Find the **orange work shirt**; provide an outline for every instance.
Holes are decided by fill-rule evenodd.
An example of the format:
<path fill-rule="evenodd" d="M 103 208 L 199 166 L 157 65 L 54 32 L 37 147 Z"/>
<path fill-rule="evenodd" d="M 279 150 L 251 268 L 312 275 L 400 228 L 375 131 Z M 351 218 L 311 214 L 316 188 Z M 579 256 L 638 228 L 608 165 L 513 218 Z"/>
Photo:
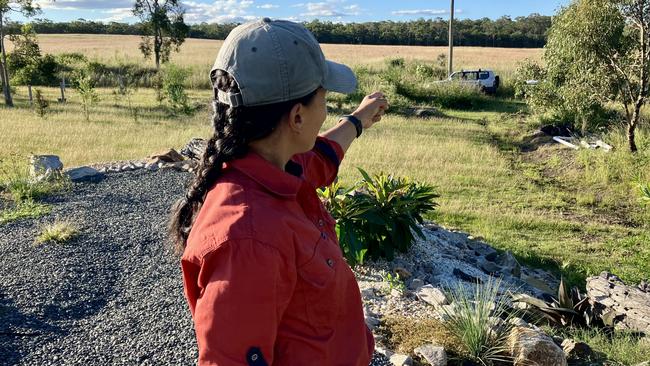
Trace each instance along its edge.
<path fill-rule="evenodd" d="M 340 144 L 319 136 L 314 147 L 310 152 L 294 155 L 283 171 L 253 152 L 240 159 L 224 164 L 223 172 L 209 192 L 193 226 L 181 261 L 185 293 L 193 317 L 199 352 L 199 365 L 238 366 L 250 365 L 309 366 L 369 366 L 374 348 L 374 339 L 364 320 L 360 292 L 352 270 L 345 261 L 335 233 L 335 222 L 317 196 L 316 189 L 333 183 L 344 154 Z"/>

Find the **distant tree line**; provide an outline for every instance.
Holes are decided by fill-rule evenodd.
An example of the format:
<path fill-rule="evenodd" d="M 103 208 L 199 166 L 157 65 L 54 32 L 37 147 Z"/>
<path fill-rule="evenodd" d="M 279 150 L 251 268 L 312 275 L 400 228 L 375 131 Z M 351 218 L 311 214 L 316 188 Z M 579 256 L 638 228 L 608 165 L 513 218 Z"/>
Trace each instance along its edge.
<path fill-rule="evenodd" d="M 326 43 L 384 45 L 410 45 L 439 46 L 446 45 L 448 41 L 448 21 L 439 17 L 435 19 L 422 19 L 405 22 L 386 21 L 359 23 L 337 23 L 315 20 L 304 24 L 314 33 L 319 42 Z M 528 16 L 513 18 L 505 16 L 495 20 L 484 18 L 475 20 L 469 19 L 458 20 L 455 25 L 455 45 L 466 46 L 523 48 L 537 48 L 546 45 L 547 32 L 551 25 L 551 17 L 537 14 L 532 14 Z M 109 34 L 128 35 L 144 35 L 144 26 L 140 23 L 131 24 L 114 22 L 106 23 L 81 19 L 69 22 L 54 22 L 47 20 L 37 19 L 32 24 L 35 31 L 42 34 L 53 33 Z M 224 39 L 237 24 L 212 24 L 203 23 L 189 25 L 188 38 Z M 8 23 L 8 34 L 20 34 L 20 23 Z"/>

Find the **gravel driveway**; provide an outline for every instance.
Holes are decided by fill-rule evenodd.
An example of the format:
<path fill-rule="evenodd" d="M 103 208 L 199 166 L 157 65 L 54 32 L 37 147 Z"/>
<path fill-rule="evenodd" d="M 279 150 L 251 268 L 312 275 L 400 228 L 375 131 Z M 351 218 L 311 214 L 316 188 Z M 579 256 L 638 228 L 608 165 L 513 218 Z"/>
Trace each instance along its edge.
<path fill-rule="evenodd" d="M 113 173 L 99 183 L 75 184 L 72 193 L 47 199 L 54 207 L 50 214 L 35 220 L 20 220 L 0 227 L 0 365 L 187 365 L 196 363 L 197 352 L 190 314 L 182 292 L 181 274 L 177 259 L 167 246 L 165 228 L 169 208 L 175 199 L 183 194 L 188 173 L 166 170 L 154 172 L 140 170 L 135 172 Z M 81 228 L 80 236 L 65 244 L 46 244 L 36 247 L 32 244 L 42 225 L 56 219 L 69 220 Z M 377 359 L 372 364 L 385 364 Z"/>

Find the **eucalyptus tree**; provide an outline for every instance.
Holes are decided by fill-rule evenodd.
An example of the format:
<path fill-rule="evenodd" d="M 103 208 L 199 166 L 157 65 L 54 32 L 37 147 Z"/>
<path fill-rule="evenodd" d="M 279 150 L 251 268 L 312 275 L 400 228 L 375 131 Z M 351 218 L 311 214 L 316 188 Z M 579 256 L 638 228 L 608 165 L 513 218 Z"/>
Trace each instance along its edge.
<path fill-rule="evenodd" d="M 5 102 L 6 106 L 13 106 L 13 101 L 11 93 L 9 73 L 7 65 L 7 60 L 4 39 L 5 33 L 4 28 L 7 18 L 10 13 L 18 13 L 28 17 L 38 14 L 40 11 L 38 4 L 35 4 L 33 0 L 0 0 L 0 80 L 2 83 Z"/>
<path fill-rule="evenodd" d="M 184 22 L 184 17 L 185 11 L 179 0 L 136 0 L 134 5 L 133 12 L 135 16 L 139 17 L 142 23 L 144 35 L 140 44 L 140 49 L 146 59 L 153 55 L 156 64 L 156 68 L 159 69 L 161 63 L 166 63 L 169 59 L 171 51 L 177 52 L 184 41 L 189 31 L 189 27 Z"/>
<path fill-rule="evenodd" d="M 636 153 L 635 132 L 641 120 L 641 110 L 649 97 L 650 75 L 650 0 L 576 0 L 558 14 L 551 27 L 544 56 L 546 64 L 546 85 L 556 97 L 545 99 L 551 104 L 576 111 L 575 116 L 580 120 L 584 131 L 589 126 L 591 115 L 594 110 L 612 102 L 620 103 L 625 112 L 629 149 Z"/>

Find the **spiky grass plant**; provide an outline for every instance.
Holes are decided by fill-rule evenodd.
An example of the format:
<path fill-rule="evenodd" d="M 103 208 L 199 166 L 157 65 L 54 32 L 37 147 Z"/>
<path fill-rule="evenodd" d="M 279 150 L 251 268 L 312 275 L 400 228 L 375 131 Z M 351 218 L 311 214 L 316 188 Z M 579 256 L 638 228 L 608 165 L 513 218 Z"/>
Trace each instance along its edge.
<path fill-rule="evenodd" d="M 73 238 L 79 234 L 79 230 L 75 224 L 66 221 L 63 221 L 45 225 L 42 230 L 41 234 L 36 238 L 36 245 L 42 244 L 50 242 L 59 243 L 63 243 L 68 241 Z"/>
<path fill-rule="evenodd" d="M 450 334 L 454 334 L 458 339 L 463 349 L 462 357 L 480 365 L 488 366 L 501 362 L 511 362 L 513 358 L 508 355 L 507 337 L 514 327 L 510 320 L 518 315 L 517 310 L 511 310 L 506 301 L 505 296 L 498 296 L 501 285 L 501 279 L 494 279 L 490 277 L 488 281 L 482 284 L 477 284 L 473 293 L 460 283 L 457 287 L 448 291 L 450 302 L 455 305 L 451 307 L 443 307 L 439 310 L 445 321 L 444 326 Z"/>
<path fill-rule="evenodd" d="M 646 205 L 650 207 L 650 183 L 644 185 L 643 184 L 639 184 L 640 198 L 641 202 Z"/>

